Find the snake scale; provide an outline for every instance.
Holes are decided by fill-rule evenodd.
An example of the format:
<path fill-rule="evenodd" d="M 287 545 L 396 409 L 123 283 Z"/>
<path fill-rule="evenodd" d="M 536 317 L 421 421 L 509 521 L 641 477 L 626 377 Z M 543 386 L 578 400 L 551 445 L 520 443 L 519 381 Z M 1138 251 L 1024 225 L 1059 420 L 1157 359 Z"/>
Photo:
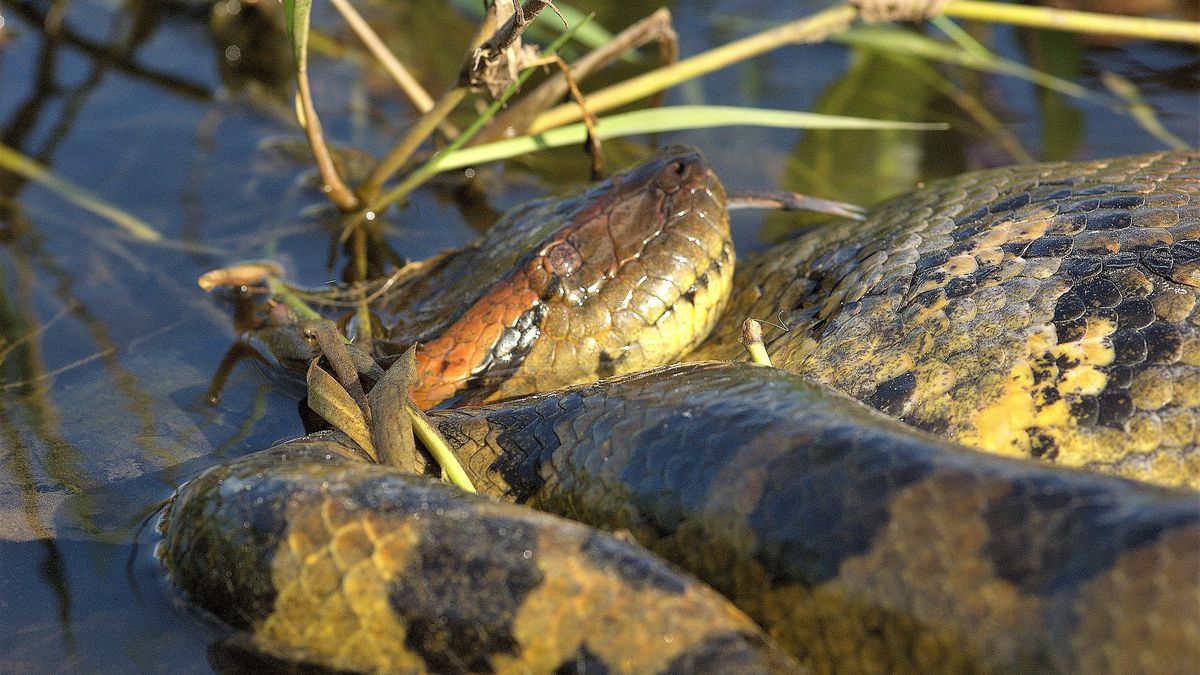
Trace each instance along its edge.
<path fill-rule="evenodd" d="M 738 267 L 726 316 L 691 358 L 723 358 L 738 352 L 733 332 L 745 316 L 781 317 L 790 329 L 767 339 L 774 361 L 799 375 L 743 364 L 686 363 L 502 403 L 432 412 L 482 491 L 618 531 L 722 591 L 740 610 L 622 540 L 517 507 L 478 500 L 358 459 L 348 438 L 312 437 L 216 467 L 182 488 L 167 518 L 164 556 L 175 582 L 196 602 L 251 637 L 256 648 L 283 658 L 350 670 L 557 672 L 1075 672 L 1194 672 L 1200 664 L 1200 501 L 1195 492 L 1050 466 L 1051 461 L 1183 486 L 1196 484 L 1200 348 L 1193 314 L 1200 280 L 1200 157 L 1188 152 L 1111 160 L 998 169 L 937 182 L 873 209 L 866 220 L 814 230 Z M 633 212 L 662 214 L 660 229 L 705 253 L 701 263 L 663 260 L 692 274 L 676 284 L 645 268 L 618 287 L 602 285 L 622 266 L 658 256 L 652 243 L 635 251 L 539 232 L 532 253 L 508 256 L 529 273 L 497 289 L 528 302 L 478 347 L 478 317 L 509 306 L 471 304 L 441 321 L 471 347 L 444 349 L 425 364 L 460 367 L 455 388 L 432 397 L 473 400 L 524 393 L 564 350 L 587 357 L 577 381 L 646 367 L 641 348 L 687 324 L 711 324 L 721 309 L 697 309 L 698 297 L 725 284 L 733 254 L 705 234 L 723 216 L 723 193 L 698 154 L 675 152 L 570 199 L 528 207 L 576 224 Z M 603 307 L 636 306 L 637 319 L 592 318 L 580 325 L 545 323 L 562 301 L 584 307 L 596 296 Z M 601 344 L 594 337 L 621 320 L 642 328 L 637 347 Z M 573 346 L 534 354 L 530 334 L 543 333 Z M 588 246 L 598 247 L 601 272 L 580 271 Z M 597 211 L 589 206 L 616 186 L 626 193 Z M 980 454 L 950 440 L 1040 461 Z M 501 369 L 473 372 L 467 351 Z M 902 424 L 834 389 L 911 423 Z M 432 273 L 460 264 L 447 258 Z"/>

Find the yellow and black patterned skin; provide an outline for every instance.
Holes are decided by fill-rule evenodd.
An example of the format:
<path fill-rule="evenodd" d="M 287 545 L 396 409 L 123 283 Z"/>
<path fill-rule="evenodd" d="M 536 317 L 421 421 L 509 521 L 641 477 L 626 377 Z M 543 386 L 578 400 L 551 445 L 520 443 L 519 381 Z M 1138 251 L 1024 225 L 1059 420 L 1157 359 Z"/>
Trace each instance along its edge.
<path fill-rule="evenodd" d="M 216 467 L 183 486 L 166 517 L 164 558 L 178 586 L 222 621 L 249 634 L 254 648 L 284 661 L 352 672 L 511 673 L 564 672 L 656 673 L 661 672 L 790 673 L 799 668 L 742 613 L 715 592 L 635 546 L 595 530 L 539 512 L 472 497 L 452 487 L 367 462 L 344 436 L 311 436 Z"/>
<path fill-rule="evenodd" d="M 502 404 L 431 413 L 481 490 L 607 529 L 626 530 L 653 552 L 687 569 L 733 600 L 804 664 L 821 673 L 965 673 L 969 672 L 1188 673 L 1200 668 L 1200 498 L 1195 493 L 975 452 L 899 423 L 851 399 L 782 371 L 748 364 L 706 363 L 674 366 Z"/>
<path fill-rule="evenodd" d="M 1034 458 L 1167 484 L 1200 488 L 1200 186 L 1200 152 L 1174 152 L 1068 164 L 1040 164 L 971 173 L 932 184 L 872 209 L 866 221 L 819 228 L 738 267 L 733 298 L 720 327 L 691 358 L 742 358 L 737 338 L 745 317 L 783 321 L 792 332 L 769 331 L 767 345 L 775 365 L 829 385 L 919 427 L 997 454 Z"/>
<path fill-rule="evenodd" d="M 790 373 L 740 364 L 678 366 L 479 409 L 439 411 L 435 415 L 481 486 L 494 494 L 607 527 L 620 528 L 727 594 L 788 651 L 819 672 L 1194 672 L 1200 668 L 1200 495 L 1035 462 L 980 454 L 945 440 L 946 435 L 999 452 L 1147 477 L 1178 486 L 1196 483 L 1196 293 L 1197 155 L 1167 153 L 1125 159 L 996 170 L 940 182 L 875 209 L 864 224 L 841 224 L 803 236 L 738 271 L 732 308 L 699 356 L 733 356 L 741 351 L 733 331 L 747 315 L 766 320 L 780 312 L 793 330 L 768 344 L 777 362 L 935 433 L 921 432 Z M 167 551 L 176 581 L 218 617 L 295 656 L 332 627 L 303 615 L 328 601 L 357 630 L 365 608 L 394 607 L 386 582 L 369 595 L 358 582 L 313 566 L 314 582 L 296 584 L 302 566 L 362 551 L 363 532 L 411 532 L 404 545 L 420 547 L 428 509 L 416 508 L 417 524 L 404 524 L 394 508 L 356 491 L 380 476 L 391 499 L 425 485 L 367 464 L 348 465 L 324 444 L 312 455 L 278 450 L 214 470 L 182 492 L 171 514 Z M 522 662 L 527 644 L 504 653 L 469 642 L 461 662 L 420 654 L 423 631 L 392 617 L 404 637 L 392 661 L 335 665 L 351 669 L 462 666 L 469 670 Z M 701 646 L 702 658 L 676 662 L 679 670 L 698 670 L 705 661 L 787 670 L 774 654 L 734 648 L 735 657 Z M 481 561 L 455 580 L 508 601 L 507 629 L 541 589 L 521 596 L 475 583 L 489 575 Z M 555 664 L 613 666 L 570 630 Z M 485 553 L 491 539 L 470 535 L 457 543 L 467 561 L 512 557 Z M 460 524 L 495 507 L 472 501 L 452 509 Z M 653 616 L 646 595 L 634 594 L 622 617 Z M 369 558 L 413 560 L 410 548 L 384 548 Z M 388 563 L 376 576 L 397 583 L 404 562 Z M 349 636 L 313 660 L 338 657 Z M 639 656 L 662 649 L 658 641 L 630 649 Z M 570 605 L 581 594 L 563 593 L 553 601 Z M 636 671 L 670 669 L 661 660 Z M 351 501 L 355 516 L 336 520 Z M 251 593 L 231 593 L 231 578 Z"/>

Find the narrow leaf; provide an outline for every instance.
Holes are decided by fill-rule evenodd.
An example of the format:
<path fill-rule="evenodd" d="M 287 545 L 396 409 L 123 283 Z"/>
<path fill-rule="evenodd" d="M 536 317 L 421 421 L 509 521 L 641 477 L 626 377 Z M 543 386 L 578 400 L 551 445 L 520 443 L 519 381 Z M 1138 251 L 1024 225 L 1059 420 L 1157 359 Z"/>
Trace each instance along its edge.
<path fill-rule="evenodd" d="M 378 458 L 372 439 L 362 412 L 351 396 L 334 378 L 319 367 L 314 360 L 310 365 L 307 375 L 308 393 L 307 401 L 310 408 L 337 429 L 345 433 L 373 458 L 378 463 Z"/>
<path fill-rule="evenodd" d="M 292 45 L 295 62 L 298 71 L 306 68 L 307 48 L 312 0 L 283 0 L 287 32 Z"/>
<path fill-rule="evenodd" d="M 948 126 L 941 123 L 913 123 L 827 115 L 794 111 L 725 106 L 698 106 L 676 106 L 634 111 L 601 118 L 596 128 L 600 139 L 679 130 L 731 126 L 757 126 L 783 128 L 834 129 L 945 130 Z M 449 170 L 509 158 L 538 150 L 582 143 L 587 136 L 583 123 L 576 123 L 531 136 L 523 136 L 460 150 L 445 155 L 438 164 L 438 170 Z"/>

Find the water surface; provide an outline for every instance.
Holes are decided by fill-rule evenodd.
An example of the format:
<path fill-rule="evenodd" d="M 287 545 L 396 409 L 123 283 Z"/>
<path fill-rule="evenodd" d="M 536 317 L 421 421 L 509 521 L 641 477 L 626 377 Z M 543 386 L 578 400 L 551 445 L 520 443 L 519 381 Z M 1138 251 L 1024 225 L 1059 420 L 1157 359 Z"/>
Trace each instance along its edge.
<path fill-rule="evenodd" d="M 212 31 L 205 3 L 0 0 L 0 142 L 39 160 L 60 176 L 158 228 L 162 241 L 144 242 L 40 186 L 0 171 L 0 671 L 209 672 L 226 656 L 213 644 L 222 632 L 172 595 L 150 553 L 153 538 L 147 518 L 180 482 L 206 466 L 302 433 L 293 390 L 247 364 L 235 369 L 218 404 L 208 404 L 204 393 L 226 350 L 236 339 L 229 305 L 200 291 L 194 279 L 209 268 L 243 259 L 273 257 L 301 284 L 318 285 L 337 275 L 326 267 L 329 233 L 318 214 L 322 199 L 298 180 L 307 167 L 270 148 L 269 139 L 299 137 L 288 106 L 286 46 L 266 38 L 262 24 L 248 24 L 254 40 L 230 41 L 237 30 Z M 1161 149 L 1162 143 L 1109 106 L 1045 94 L 1016 79 L 957 74 L 950 89 L 938 84 L 938 66 L 833 44 L 784 49 L 672 90 L 670 102 L 735 104 L 952 123 L 954 132 L 792 132 L 756 129 L 725 129 L 669 134 L 657 141 L 691 143 L 705 151 L 729 187 L 786 187 L 865 204 L 932 177 L 1010 161 L 1014 145 L 1037 158 L 1087 158 Z M 1099 93 L 1101 74 L 1112 72 L 1134 81 L 1169 130 L 1192 145 L 1200 142 L 1200 59 L 1194 49 L 1137 42 L 1099 47 L 1068 36 L 994 28 L 979 33 L 1007 57 L 1042 66 Z M 504 168 L 480 168 L 469 206 L 455 200 L 459 184 L 444 183 L 419 192 L 406 209 L 389 214 L 388 241 L 403 254 L 416 259 L 467 240 L 494 215 L 526 198 L 584 179 L 587 161 L 577 153 L 557 152 Z M 401 133 L 413 114 L 376 70 L 318 55 L 312 66 L 323 122 L 334 141 L 377 154 Z M 372 1 L 355 4 L 393 27 L 396 49 L 432 89 L 452 78 L 459 51 L 448 40 L 465 41 L 472 22 L 437 3 Z M 672 4 L 685 56 L 801 13 L 795 3 L 691 1 Z M 735 221 L 739 247 L 754 249 L 798 224 L 796 218 L 739 214 Z M 655 9 L 657 3 L 594 3 L 604 26 L 619 28 Z M 999 120 L 1009 137 L 990 135 L 945 96 L 947 91 L 973 100 Z M 345 30 L 320 2 L 315 24 L 340 39 Z M 617 161 L 636 152 L 615 142 L 610 153 Z"/>

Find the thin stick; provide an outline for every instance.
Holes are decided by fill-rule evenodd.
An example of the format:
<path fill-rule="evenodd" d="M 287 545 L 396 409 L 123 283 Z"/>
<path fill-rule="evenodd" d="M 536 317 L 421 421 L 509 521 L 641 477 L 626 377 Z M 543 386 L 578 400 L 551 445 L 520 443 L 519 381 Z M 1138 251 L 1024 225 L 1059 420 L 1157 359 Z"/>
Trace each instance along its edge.
<path fill-rule="evenodd" d="M 828 9 L 808 17 L 776 27 L 626 80 L 621 83 L 589 94 L 587 98 L 590 110 L 595 114 L 638 100 L 680 83 L 785 45 L 819 40 L 832 31 L 845 28 L 858 16 L 857 9 L 843 5 Z M 580 119 L 578 107 L 573 103 L 559 105 L 537 117 L 527 132 L 534 134 Z"/>
<path fill-rule="evenodd" d="M 593 115 L 635 101 L 679 83 L 789 44 L 818 41 L 831 32 L 845 28 L 858 16 L 858 9 L 847 5 L 839 5 L 808 17 L 755 34 L 589 94 L 587 99 Z M 1060 30 L 1195 43 L 1200 43 L 1200 23 L 1127 17 L 971 0 L 954 0 L 943 7 L 942 13 L 947 16 Z M 579 111 L 572 104 L 562 104 L 540 115 L 530 126 L 528 133 L 535 134 L 579 119 Z"/>
<path fill-rule="evenodd" d="M 371 202 L 367 208 L 371 211 L 378 212 L 388 205 L 404 198 L 414 189 L 438 171 L 442 159 L 459 149 L 473 137 L 490 120 L 532 74 L 537 68 L 530 67 L 522 70 L 518 77 L 478 118 L 451 143 L 410 174 L 399 184 L 377 199 Z M 548 57 L 554 55 L 561 46 L 567 42 L 578 28 L 585 24 L 581 23 L 564 32 L 560 37 L 546 47 L 543 56 Z"/>
<path fill-rule="evenodd" d="M 763 333 L 761 323 L 757 320 L 748 317 L 744 322 L 741 341 L 749 353 L 752 362 L 764 366 L 771 366 L 772 364 L 763 342 Z"/>
<path fill-rule="evenodd" d="M 327 195 L 332 202 L 345 212 L 353 211 L 359 207 L 359 201 L 352 190 L 343 182 L 335 167 L 323 134 L 313 101 L 306 68 L 302 66 L 297 73 L 298 96 L 303 114 L 303 126 Z"/>
<path fill-rule="evenodd" d="M 406 164 L 416 150 L 433 132 L 465 97 L 468 90 L 462 86 L 456 86 L 447 91 L 430 110 L 423 114 L 405 136 L 389 153 L 372 172 L 360 188 L 361 192 L 368 201 L 374 201 L 382 185 Z"/>
<path fill-rule="evenodd" d="M 425 113 L 434 107 L 434 100 L 409 71 L 395 56 L 378 35 L 347 0 L 330 0 L 331 4 L 338 10 L 351 29 L 377 61 L 392 78 L 400 89 L 419 112 Z M 457 128 L 443 120 L 440 126 L 443 133 L 451 137 L 456 136 L 458 132 Z"/>
<path fill-rule="evenodd" d="M 446 478 L 453 484 L 466 491 L 472 493 L 477 492 L 469 477 L 437 429 L 428 419 L 408 398 L 406 407 L 409 412 L 414 433 L 423 444 L 446 474 Z"/>
<path fill-rule="evenodd" d="M 1077 33 L 1101 34 L 1114 36 L 1200 44 L 1200 23 L 1195 22 L 1122 16 L 1039 7 L 972 0 L 956 0 L 943 7 L 943 15 L 968 20 L 976 20 L 1058 30 Z"/>
<path fill-rule="evenodd" d="M 340 14 L 363 44 L 393 79 L 417 109 L 424 114 L 435 105 L 433 99 L 395 56 L 352 5 L 346 0 L 330 0 L 330 2 Z"/>

